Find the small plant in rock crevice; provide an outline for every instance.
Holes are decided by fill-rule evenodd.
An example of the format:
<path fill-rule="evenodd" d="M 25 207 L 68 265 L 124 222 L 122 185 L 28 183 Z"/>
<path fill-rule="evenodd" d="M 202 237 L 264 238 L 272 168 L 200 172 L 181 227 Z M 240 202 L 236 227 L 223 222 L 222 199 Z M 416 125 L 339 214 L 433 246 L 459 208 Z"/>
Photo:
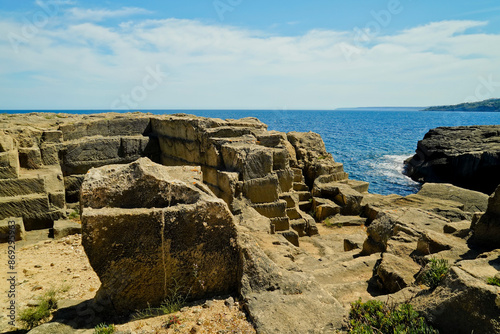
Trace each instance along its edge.
<path fill-rule="evenodd" d="M 113 324 L 109 325 L 103 324 L 98 324 L 94 329 L 94 334 L 111 334 L 115 333 L 115 327 Z"/>
<path fill-rule="evenodd" d="M 436 288 L 448 273 L 450 266 L 448 260 L 444 259 L 440 259 L 432 258 L 430 261 L 421 278 L 421 282 L 432 289 Z"/>
<path fill-rule="evenodd" d="M 174 315 L 175 316 L 170 316 L 168 320 L 163 323 L 162 327 L 166 328 L 167 329 L 172 327 L 176 325 L 180 325 L 181 323 L 181 319 L 178 317 Z"/>
<path fill-rule="evenodd" d="M 500 278 L 496 277 L 491 277 L 487 278 L 487 284 L 491 285 L 495 285 L 500 287 Z"/>
<path fill-rule="evenodd" d="M 54 289 L 50 289 L 42 296 L 38 298 L 39 302 L 37 306 L 31 307 L 21 310 L 19 317 L 20 322 L 23 324 L 23 327 L 29 330 L 45 322 L 49 319 L 51 315 L 53 310 L 57 309 L 57 301 L 56 296 L 58 291 Z"/>

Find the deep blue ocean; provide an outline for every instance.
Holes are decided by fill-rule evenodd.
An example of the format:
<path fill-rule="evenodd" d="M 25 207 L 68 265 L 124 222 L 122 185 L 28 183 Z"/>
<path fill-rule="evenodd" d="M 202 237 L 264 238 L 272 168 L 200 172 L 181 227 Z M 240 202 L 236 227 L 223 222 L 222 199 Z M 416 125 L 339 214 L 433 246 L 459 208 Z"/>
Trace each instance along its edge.
<path fill-rule="evenodd" d="M 156 114 L 186 113 L 201 116 L 233 119 L 251 116 L 256 117 L 268 125 L 268 129 L 286 132 L 293 131 L 307 132 L 312 131 L 321 134 L 328 151 L 332 154 L 335 160 L 344 164 L 344 170 L 354 179 L 370 182 L 369 193 L 405 195 L 418 192 L 420 185 L 402 174 L 404 160 L 414 154 L 417 144 L 429 129 L 444 126 L 500 124 L 500 113 L 474 112 L 429 112 L 401 110 L 385 110 L 381 108 L 368 110 L 359 109 L 323 111 L 273 110 L 266 111 L 260 110 L 225 110 L 221 111 L 211 110 L 144 110 Z M 83 113 L 108 112 L 104 110 L 92 111 L 59 110 L 56 112 Z M 10 113 L 25 112 L 34 112 L 30 111 L 6 111 Z"/>

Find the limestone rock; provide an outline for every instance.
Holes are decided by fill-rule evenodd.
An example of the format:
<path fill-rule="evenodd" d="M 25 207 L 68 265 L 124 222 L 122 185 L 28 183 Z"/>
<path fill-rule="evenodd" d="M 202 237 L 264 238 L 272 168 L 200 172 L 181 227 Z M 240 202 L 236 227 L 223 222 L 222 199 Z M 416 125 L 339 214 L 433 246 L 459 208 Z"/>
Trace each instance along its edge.
<path fill-rule="evenodd" d="M 472 229 L 474 233 L 473 238 L 474 242 L 481 244 L 481 245 L 493 248 L 500 248 L 500 186 L 498 186 L 494 193 L 488 198 L 488 206 L 485 214 L 481 216 L 476 216 L 472 223 L 471 229 Z"/>
<path fill-rule="evenodd" d="M 422 312 L 425 317 L 438 329 L 443 333 L 455 333 L 462 334 L 477 333 L 492 334 L 500 332 L 500 287 L 488 285 L 482 280 L 473 277 L 461 269 L 452 266 L 449 273 L 441 283 L 434 291 L 421 293 L 416 296 L 411 302 L 418 311 Z"/>
<path fill-rule="evenodd" d="M 292 333 L 296 334 L 309 333 L 327 333 L 332 332 L 341 327 L 343 319 L 347 312 L 336 299 L 329 294 L 310 277 L 303 273 L 289 272 L 278 267 L 262 250 L 257 244 L 252 236 L 241 232 L 238 239 L 242 253 L 242 277 L 239 289 L 249 313 L 258 333 Z M 307 316 L 304 317 L 304 310 L 308 310 Z"/>
<path fill-rule="evenodd" d="M 500 176 L 497 170 L 500 163 L 500 125 L 485 125 L 483 126 L 472 126 L 442 127 L 430 130 L 418 144 L 415 155 L 407 163 L 406 173 L 416 181 L 425 182 L 450 183 L 458 186 L 491 194 L 500 182 Z"/>
<path fill-rule="evenodd" d="M 449 220 L 435 214 L 418 209 L 412 208 L 401 208 L 394 210 L 389 210 L 381 211 L 367 229 L 368 237 L 363 245 L 362 254 L 367 255 L 386 250 L 388 241 L 395 236 L 401 233 L 409 237 L 405 242 L 417 241 L 420 236 L 427 230 L 438 232 L 442 232 L 445 224 L 449 223 Z"/>
<path fill-rule="evenodd" d="M 441 183 L 425 183 L 422 188 L 418 193 L 418 195 L 439 199 L 448 200 L 461 203 L 464 205 L 464 210 L 472 213 L 477 212 L 485 212 L 488 204 L 488 195 L 480 192 L 457 187 L 451 184 Z"/>
<path fill-rule="evenodd" d="M 126 312 L 160 304 L 175 289 L 193 299 L 234 292 L 237 282 L 238 254 L 236 246 L 236 231 L 232 216 L 225 202 L 217 198 L 199 181 L 203 178 L 198 168 L 188 167 L 166 167 L 153 163 L 146 157 L 128 165 L 113 165 L 90 170 L 83 183 L 81 200 L 82 212 L 82 242 L 91 264 L 102 284 L 96 298 L 103 300 L 110 299 L 117 312 Z"/>
<path fill-rule="evenodd" d="M 390 293 L 394 293 L 411 285 L 415 280 L 415 275 L 420 271 L 421 267 L 413 261 L 410 257 L 403 258 L 387 253 L 383 253 L 381 260 L 377 267 L 376 274 L 380 287 Z"/>
<path fill-rule="evenodd" d="M 325 145 L 320 135 L 312 132 L 303 133 L 299 132 L 289 132 L 287 135 L 287 139 L 295 149 L 298 167 L 303 168 L 306 184 L 311 187 L 318 176 L 331 174 L 342 173 L 342 179 L 348 178 L 344 173 L 342 164 L 335 163 L 331 154 L 326 151 Z"/>
<path fill-rule="evenodd" d="M 17 218 L 12 217 L 0 220 L 0 243 L 8 242 L 11 235 L 12 228 L 16 229 L 15 230 L 14 237 L 14 241 L 25 240 L 26 236 L 25 230 L 22 218 L 16 217 Z"/>
<path fill-rule="evenodd" d="M 54 239 L 60 239 L 67 236 L 77 234 L 81 234 L 82 229 L 82 225 L 80 223 L 70 220 L 56 220 L 54 223 L 53 231 L 54 237 Z"/>
<path fill-rule="evenodd" d="M 362 210 L 361 204 L 363 197 L 363 195 L 346 184 L 338 182 L 321 183 L 320 180 L 316 180 L 312 193 L 313 193 L 313 196 L 326 198 L 332 200 L 341 207 L 340 213 L 344 215 L 359 215 Z"/>

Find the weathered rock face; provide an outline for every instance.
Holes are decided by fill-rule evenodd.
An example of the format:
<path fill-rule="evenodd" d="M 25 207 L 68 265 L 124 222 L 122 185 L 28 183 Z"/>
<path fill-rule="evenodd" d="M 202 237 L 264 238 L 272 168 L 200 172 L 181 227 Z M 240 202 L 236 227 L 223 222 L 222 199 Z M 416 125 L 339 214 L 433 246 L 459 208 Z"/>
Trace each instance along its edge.
<path fill-rule="evenodd" d="M 415 155 L 407 163 L 407 175 L 418 182 L 428 182 L 449 183 L 469 189 L 480 191 L 490 195 L 500 183 L 500 173 L 497 172 L 500 165 L 500 126 L 496 125 L 487 126 L 476 126 L 442 127 L 430 130 L 418 144 Z"/>
<path fill-rule="evenodd" d="M 176 291 L 192 299 L 234 292 L 237 286 L 238 251 L 236 245 L 236 231 L 232 215 L 225 202 L 217 198 L 202 182 L 202 173 L 198 167 L 166 167 L 153 163 L 146 157 L 127 165 L 112 165 L 90 170 L 83 183 L 81 199 L 82 213 L 82 242 L 91 264 L 102 283 L 97 299 L 110 299 L 115 309 L 120 312 L 125 312 L 161 304 L 164 299 Z"/>
<path fill-rule="evenodd" d="M 485 212 L 488 204 L 488 195 L 483 193 L 462 188 L 454 186 L 450 184 L 438 183 L 425 183 L 422 188 L 418 193 L 418 195 L 429 197 L 435 199 L 447 200 L 462 203 L 464 206 L 463 210 L 471 213 L 480 212 Z"/>
<path fill-rule="evenodd" d="M 474 241 L 484 246 L 492 248 L 500 248 L 500 185 L 490 197 L 488 201 L 488 206 L 485 213 L 482 215 L 476 215 L 471 227 L 474 233 Z"/>
<path fill-rule="evenodd" d="M 52 227 L 54 221 L 66 217 L 66 204 L 79 202 L 80 189 L 86 172 L 91 168 L 112 164 L 127 164 L 141 157 L 148 157 L 153 161 L 169 166 L 200 166 L 203 173 L 203 183 L 218 197 L 223 199 L 234 213 L 232 202 L 239 197 L 247 198 L 258 212 L 271 219 L 270 229 L 285 236 L 294 244 L 298 244 L 299 237 L 318 234 L 314 219 L 306 213 L 312 208 L 310 187 L 318 176 L 322 175 L 336 181 L 345 183 L 343 192 L 349 197 L 339 196 L 338 201 L 350 202 L 361 198 L 351 195 L 353 186 L 347 178 L 341 163 L 336 163 L 326 151 L 320 135 L 312 133 L 293 133 L 287 134 L 275 131 L 267 131 L 267 126 L 255 118 L 245 118 L 238 120 L 226 120 L 206 118 L 183 114 L 167 115 L 155 115 L 139 113 L 120 114 L 114 113 L 91 115 L 45 114 L 34 114 L 0 116 L 2 131 L 0 137 L 0 219 L 10 216 L 23 218 L 27 230 Z"/>
<path fill-rule="evenodd" d="M 460 334 L 479 333 L 492 334 L 500 332 L 500 288 L 495 286 L 488 285 L 482 280 L 475 278 L 464 271 L 456 267 L 452 267 L 449 273 L 440 286 L 430 293 L 429 292 L 418 294 L 412 303 L 418 311 L 422 312 L 427 319 L 443 333 L 455 333 Z"/>

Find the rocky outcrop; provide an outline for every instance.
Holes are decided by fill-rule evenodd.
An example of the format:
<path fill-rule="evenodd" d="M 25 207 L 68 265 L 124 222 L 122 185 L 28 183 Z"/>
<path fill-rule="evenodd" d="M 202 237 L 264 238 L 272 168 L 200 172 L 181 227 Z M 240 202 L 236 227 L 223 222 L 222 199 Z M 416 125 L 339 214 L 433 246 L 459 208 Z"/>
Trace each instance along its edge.
<path fill-rule="evenodd" d="M 0 162 L 0 212 L 5 216 L 22 217 L 27 230 L 52 227 L 54 221 L 66 218 L 66 203 L 78 203 L 82 181 L 89 169 L 111 164 L 126 164 L 143 156 L 167 166 L 201 166 L 204 184 L 218 197 L 223 199 L 234 213 L 233 201 L 240 197 L 248 199 L 251 206 L 261 214 L 271 219 L 269 229 L 286 237 L 291 242 L 298 245 L 299 237 L 318 234 L 314 218 L 308 214 L 312 207 L 311 188 L 317 176 L 325 176 L 337 182 L 344 182 L 344 193 L 349 193 L 352 181 L 348 179 L 341 163 L 336 163 L 327 151 L 319 134 L 294 132 L 287 134 L 275 131 L 267 131 L 267 126 L 255 118 L 246 118 L 238 120 L 226 120 L 198 117 L 184 114 L 166 115 L 155 115 L 139 113 L 120 114 L 114 113 L 91 115 L 45 114 L 34 113 L 20 116 L 14 115 L 1 116 L 6 122 L 0 139 Z M 351 197 L 339 197 L 339 200 L 351 200 Z"/>
<path fill-rule="evenodd" d="M 472 228 L 474 235 L 473 240 L 480 245 L 495 249 L 500 248 L 500 185 L 493 194 L 488 198 L 488 206 L 484 214 L 476 214 L 472 222 Z"/>
<path fill-rule="evenodd" d="M 425 182 L 450 183 L 465 188 L 479 191 L 490 195 L 500 183 L 500 175 L 497 170 L 500 163 L 500 126 L 496 125 L 487 126 L 476 126 L 442 127 L 430 130 L 418 144 L 415 155 L 406 162 L 406 174 L 416 181 Z"/>
<path fill-rule="evenodd" d="M 94 270 L 98 275 L 102 283 L 96 299 L 110 300 L 116 311 L 125 312 L 153 306 L 158 306 L 171 294 L 182 294 L 183 298 L 198 299 L 209 296 L 234 292 L 237 287 L 238 252 L 236 246 L 236 233 L 233 217 L 225 202 L 215 196 L 203 183 L 201 169 L 192 167 L 167 167 L 152 163 L 148 158 L 142 158 L 128 165 L 112 165 L 90 170 L 83 183 L 81 197 L 83 234 L 82 243 Z"/>
<path fill-rule="evenodd" d="M 461 203 L 464 205 L 463 210 L 471 213 L 480 212 L 485 212 L 488 204 L 488 195 L 483 193 L 462 188 L 450 184 L 440 183 L 425 183 L 417 194 L 435 199 L 452 201 Z"/>
<path fill-rule="evenodd" d="M 443 333 L 453 333 L 462 334 L 477 333 L 492 334 L 500 332 L 500 288 L 494 286 L 488 285 L 482 280 L 475 278 L 457 267 L 452 267 L 449 273 L 440 285 L 432 292 L 426 291 L 417 295 L 417 296 L 412 302 L 416 310 L 422 312 L 427 319 Z"/>

